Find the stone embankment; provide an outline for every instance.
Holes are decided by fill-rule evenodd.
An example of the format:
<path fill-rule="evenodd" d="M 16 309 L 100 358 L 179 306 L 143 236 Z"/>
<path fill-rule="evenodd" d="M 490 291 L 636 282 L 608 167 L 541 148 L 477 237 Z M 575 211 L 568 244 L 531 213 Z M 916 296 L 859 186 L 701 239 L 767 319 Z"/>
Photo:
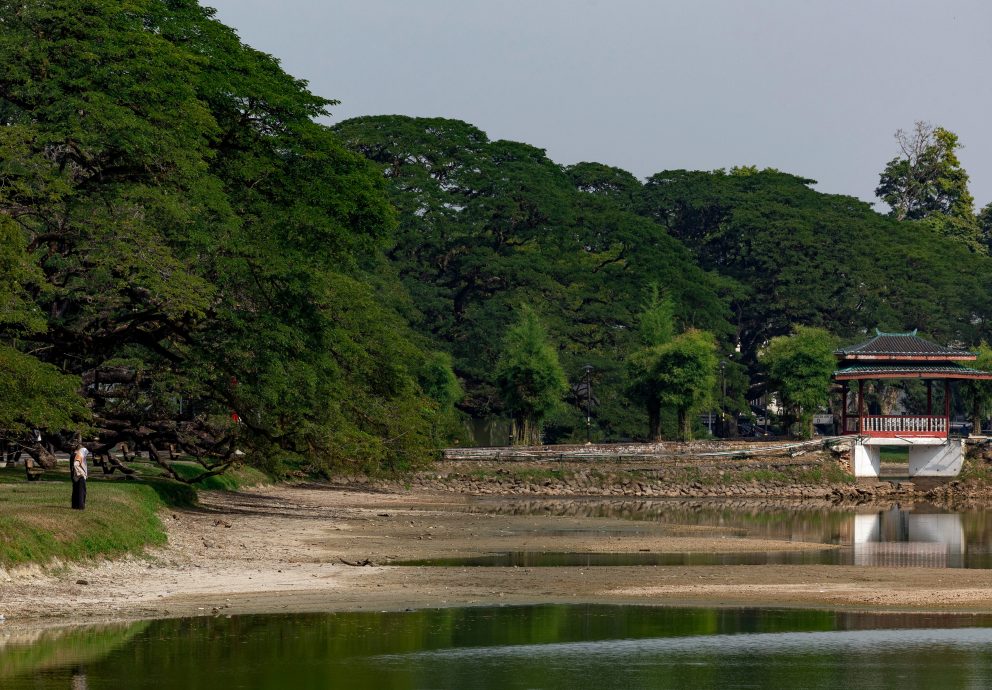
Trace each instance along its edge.
<path fill-rule="evenodd" d="M 349 480 L 370 489 L 396 491 L 410 490 L 483 496 L 588 497 L 747 500 L 768 500 L 857 504 L 925 501 L 950 506 L 992 504 L 992 483 L 986 479 L 985 469 L 992 461 L 977 452 L 968 461 L 960 480 L 907 479 L 898 465 L 884 466 L 882 480 L 856 480 L 849 474 L 849 459 L 845 449 L 797 449 L 793 447 L 757 454 L 634 456 L 628 453 L 614 459 L 565 459 L 567 455 L 547 453 L 541 458 L 445 460 L 401 480 Z"/>

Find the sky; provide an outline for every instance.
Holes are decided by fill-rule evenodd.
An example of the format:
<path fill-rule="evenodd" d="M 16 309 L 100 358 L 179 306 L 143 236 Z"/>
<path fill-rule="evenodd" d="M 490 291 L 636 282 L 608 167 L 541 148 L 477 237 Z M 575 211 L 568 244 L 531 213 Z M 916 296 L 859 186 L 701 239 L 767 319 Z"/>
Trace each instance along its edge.
<path fill-rule="evenodd" d="M 236 29 L 245 43 L 279 58 L 286 72 L 308 81 L 313 92 L 339 101 L 328 122 L 374 113 L 448 117 L 471 122 L 494 139 L 512 139 L 542 148 L 559 164 L 594 161 L 621 167 L 642 178 L 662 170 L 683 168 L 706 170 L 744 165 L 775 168 L 817 180 L 819 191 L 853 195 L 872 202 L 880 171 L 899 152 L 893 134 L 921 119 L 954 131 L 965 146 L 959 153 L 979 208 L 992 200 L 992 2 L 981 0 L 477 0 L 201 0 L 217 9 L 217 19 Z"/>

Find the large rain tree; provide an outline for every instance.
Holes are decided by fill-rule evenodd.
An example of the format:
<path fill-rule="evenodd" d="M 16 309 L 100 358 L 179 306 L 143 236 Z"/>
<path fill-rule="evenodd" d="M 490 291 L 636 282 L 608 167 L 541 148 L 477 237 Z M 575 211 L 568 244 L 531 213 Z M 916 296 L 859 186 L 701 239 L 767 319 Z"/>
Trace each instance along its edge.
<path fill-rule="evenodd" d="M 722 293 L 731 283 L 696 267 L 689 250 L 654 222 L 632 211 L 641 183 L 630 173 L 593 162 L 564 167 L 549 159 L 543 150 L 519 142 L 493 141 L 471 124 L 450 119 L 379 116 L 346 120 L 333 128 L 349 145 L 375 163 L 382 172 L 399 213 L 399 230 L 387 256 L 413 298 L 413 324 L 424 336 L 443 343 L 467 392 L 458 408 L 476 418 L 498 414 L 501 403 L 495 372 L 505 328 L 520 303 L 540 305 L 542 320 L 557 339 L 558 353 L 565 371 L 579 372 L 586 363 L 594 367 L 597 437 L 620 438 L 642 434 L 642 414 L 627 402 L 625 361 L 630 350 L 641 346 L 633 337 L 645 285 L 654 282 L 675 301 L 680 323 L 702 327 L 728 338 L 732 331 Z M 546 437 L 584 439 L 584 398 L 574 397 L 545 429 Z"/>
<path fill-rule="evenodd" d="M 38 298 L 49 293 L 52 288 L 46 283 L 44 273 L 27 250 L 27 241 L 18 223 L 8 216 L 0 214 L 0 460 L 16 460 L 25 451 L 40 464 L 51 466 L 55 460 L 42 442 L 43 435 L 65 431 L 74 435 L 83 429 L 90 415 L 80 391 L 81 383 L 79 377 L 62 373 L 58 368 L 20 349 L 46 334 L 48 327 L 46 316 L 38 303 Z M 0 181 L 11 177 L 0 171 Z M 9 132 L 0 128 L 0 137 Z"/>
<path fill-rule="evenodd" d="M 522 306 L 517 322 L 507 332 L 502 353 L 496 366 L 496 377 L 503 402 L 512 419 L 514 444 L 537 445 L 541 444 L 541 430 L 544 419 L 559 406 L 568 387 L 567 381 L 555 350 L 551 344 L 536 312 L 528 306 Z"/>
<path fill-rule="evenodd" d="M 787 335 L 795 323 L 819 327 L 843 337 L 854 337 L 876 327 L 893 332 L 918 329 L 946 341 L 974 342 L 989 337 L 989 320 L 973 316 L 992 311 L 992 262 L 966 242 L 949 241 L 943 230 L 929 223 L 901 222 L 874 211 L 869 204 L 854 198 L 820 193 L 810 187 L 813 181 L 777 171 L 742 169 L 709 172 L 673 170 L 650 176 L 639 197 L 639 210 L 661 224 L 695 252 L 703 268 L 734 280 L 742 289 L 727 289 L 743 365 L 754 366 L 758 350 L 773 337 Z M 920 276 L 926 276 L 927 290 L 920 290 Z M 703 321 L 696 326 L 709 330 Z"/>
<path fill-rule="evenodd" d="M 193 0 L 134 0 L 125 7 L 111 0 L 67 0 L 56 3 L 0 2 L 0 240 L 3 254 L 21 252 L 26 277 L 7 286 L 28 321 L 0 317 L 0 347 L 15 349 L 3 359 L 22 372 L 34 368 L 46 391 L 64 390 L 73 380 L 89 406 L 97 456 L 122 443 L 147 453 L 170 471 L 166 448 L 203 463 L 202 477 L 222 470 L 240 456 L 285 460 L 318 470 L 331 461 L 392 466 L 423 460 L 434 443 L 431 430 L 440 405 L 421 392 L 424 353 L 395 310 L 405 299 L 380 266 L 381 249 L 396 224 L 377 173 L 314 120 L 333 105 L 281 70 L 276 60 L 249 47 Z M 82 416 L 72 396 L 58 395 L 49 404 L 62 407 L 15 423 L 55 431 Z"/>

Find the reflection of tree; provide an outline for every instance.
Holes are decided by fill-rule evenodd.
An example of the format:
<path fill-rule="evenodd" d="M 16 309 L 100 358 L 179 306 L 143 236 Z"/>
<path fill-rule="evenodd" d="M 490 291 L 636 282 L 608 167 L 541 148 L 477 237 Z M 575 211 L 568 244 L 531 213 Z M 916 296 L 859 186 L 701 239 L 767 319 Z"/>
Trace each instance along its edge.
<path fill-rule="evenodd" d="M 23 631 L 7 634 L 0 633 L 0 687 L 2 680 L 35 673 L 44 669 L 74 667 L 78 669 L 83 664 L 88 664 L 102 659 L 129 641 L 148 627 L 149 622 L 137 622 L 129 624 L 116 624 L 93 626 L 76 626 L 67 628 Z"/>

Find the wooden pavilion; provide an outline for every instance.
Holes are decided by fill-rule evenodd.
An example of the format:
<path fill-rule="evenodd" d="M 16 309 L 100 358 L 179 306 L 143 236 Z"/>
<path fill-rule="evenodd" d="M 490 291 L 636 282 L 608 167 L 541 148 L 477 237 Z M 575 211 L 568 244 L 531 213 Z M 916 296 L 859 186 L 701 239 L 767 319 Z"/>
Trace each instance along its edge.
<path fill-rule="evenodd" d="M 854 467 L 856 476 L 878 476 L 881 445 L 909 445 L 909 476 L 957 476 L 963 459 L 962 439 L 953 439 L 950 430 L 952 382 L 962 380 L 992 380 L 992 373 L 970 368 L 961 363 L 976 360 L 975 353 L 943 346 L 920 337 L 915 333 L 885 333 L 877 331 L 874 337 L 857 345 L 837 350 L 838 368 L 833 377 L 841 386 L 843 398 L 841 424 L 842 433 L 854 437 Z M 926 384 L 927 409 L 925 414 L 884 415 L 866 413 L 865 398 L 865 382 L 894 379 L 920 379 Z M 943 391 L 942 409 L 936 415 L 933 406 L 935 384 Z M 852 382 L 857 382 L 857 389 L 852 390 Z"/>

